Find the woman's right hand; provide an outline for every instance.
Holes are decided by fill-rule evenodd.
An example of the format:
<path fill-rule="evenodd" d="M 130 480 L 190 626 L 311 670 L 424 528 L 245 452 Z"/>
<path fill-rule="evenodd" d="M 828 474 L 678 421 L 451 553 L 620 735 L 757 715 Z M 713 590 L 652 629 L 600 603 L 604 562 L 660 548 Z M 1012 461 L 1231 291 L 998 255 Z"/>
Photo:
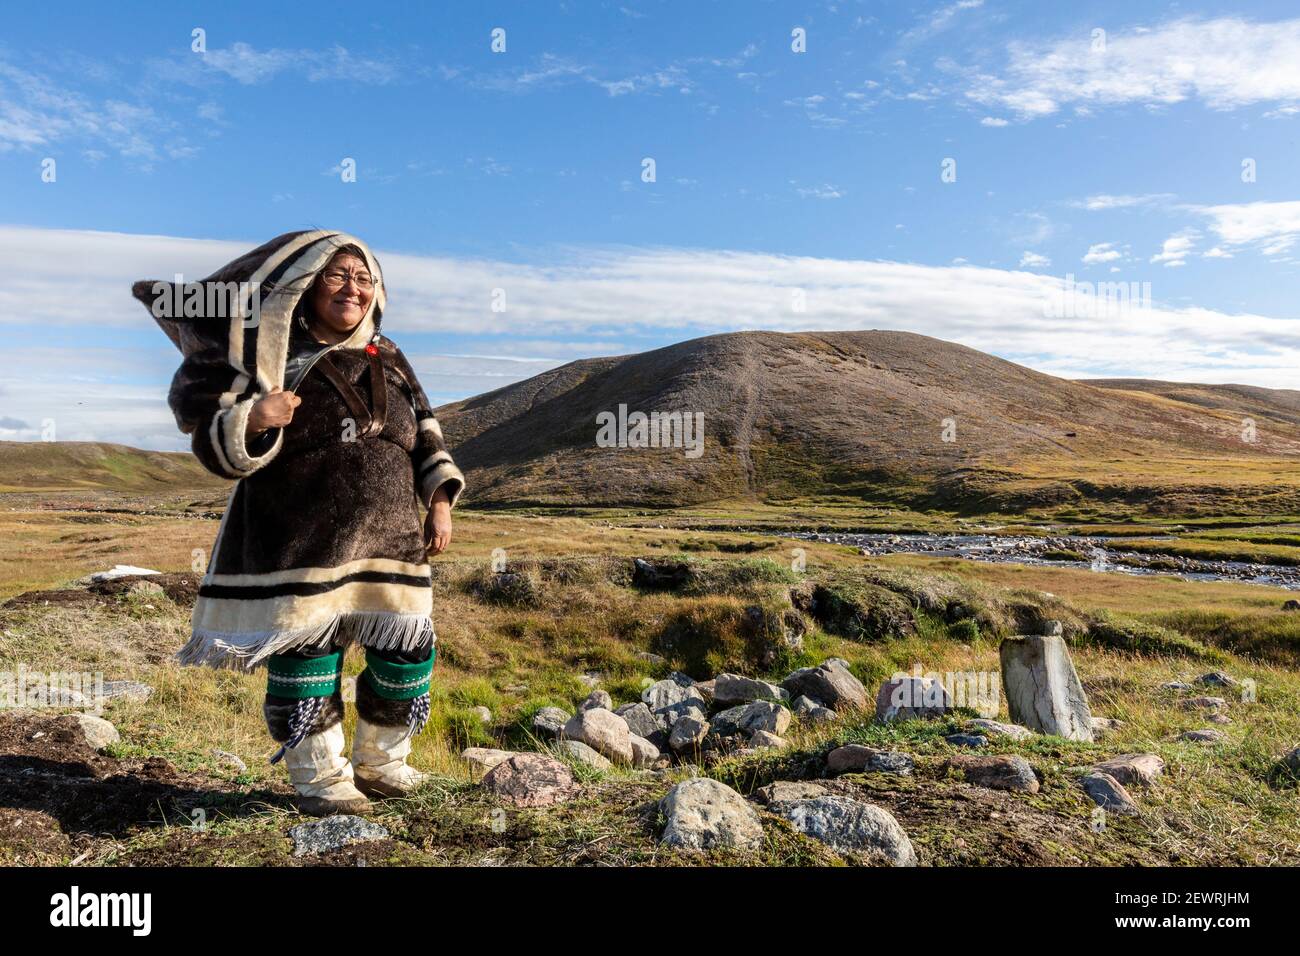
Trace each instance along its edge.
<path fill-rule="evenodd" d="M 259 434 L 269 428 L 287 426 L 292 420 L 294 410 L 301 402 L 301 398 L 292 392 L 284 392 L 281 386 L 277 386 L 253 404 L 248 416 L 246 429 L 249 437 Z"/>

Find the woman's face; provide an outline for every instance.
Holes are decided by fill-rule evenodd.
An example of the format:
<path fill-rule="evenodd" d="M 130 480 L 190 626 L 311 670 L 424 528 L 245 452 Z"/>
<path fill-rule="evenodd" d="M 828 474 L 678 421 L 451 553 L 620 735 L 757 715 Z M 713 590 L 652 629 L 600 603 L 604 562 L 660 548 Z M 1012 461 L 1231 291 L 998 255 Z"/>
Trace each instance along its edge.
<path fill-rule="evenodd" d="M 366 263 L 351 253 L 340 253 L 322 270 L 312 288 L 310 298 L 313 312 L 317 322 L 335 333 L 341 334 L 350 332 L 359 324 L 366 313 L 375 292 L 373 285 L 364 288 L 354 277 L 370 275 Z"/>

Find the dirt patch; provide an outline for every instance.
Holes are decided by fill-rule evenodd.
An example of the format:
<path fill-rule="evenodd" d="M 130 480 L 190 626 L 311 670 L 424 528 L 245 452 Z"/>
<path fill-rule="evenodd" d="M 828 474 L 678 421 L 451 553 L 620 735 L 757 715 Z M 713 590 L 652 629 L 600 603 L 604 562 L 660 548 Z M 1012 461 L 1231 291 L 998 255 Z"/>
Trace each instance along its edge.
<path fill-rule="evenodd" d="M 266 790 L 250 793 L 229 782 L 199 774 L 182 772 L 162 757 L 121 760 L 95 752 L 86 743 L 75 716 L 21 712 L 0 715 L 0 814 L 6 814 L 13 826 L 31 824 L 38 852 L 53 852 L 58 840 L 51 832 L 48 839 L 41 837 L 36 817 L 50 820 L 62 836 L 80 844 L 84 838 L 119 838 L 140 827 L 190 822 L 200 808 L 205 819 L 239 816 L 265 809 L 268 804 L 289 807 L 288 792 Z M 0 844 L 11 845 L 0 836 Z"/>

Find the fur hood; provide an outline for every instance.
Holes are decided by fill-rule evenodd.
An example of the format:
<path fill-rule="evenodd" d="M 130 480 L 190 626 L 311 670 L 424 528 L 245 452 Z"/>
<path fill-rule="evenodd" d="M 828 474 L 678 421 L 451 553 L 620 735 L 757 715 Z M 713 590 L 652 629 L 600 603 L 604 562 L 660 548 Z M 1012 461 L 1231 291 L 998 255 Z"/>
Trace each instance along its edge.
<path fill-rule="evenodd" d="M 386 299 L 380 266 L 369 247 L 357 237 L 336 231 L 312 230 L 286 233 L 237 258 L 204 279 L 182 283 L 164 280 L 142 280 L 133 284 L 132 291 L 186 359 L 203 350 L 219 350 L 242 381 L 239 388 L 262 392 L 284 385 L 284 371 L 295 310 L 317 274 L 345 244 L 362 249 L 370 271 L 378 280 L 368 312 L 342 346 L 355 349 L 377 340 Z"/>

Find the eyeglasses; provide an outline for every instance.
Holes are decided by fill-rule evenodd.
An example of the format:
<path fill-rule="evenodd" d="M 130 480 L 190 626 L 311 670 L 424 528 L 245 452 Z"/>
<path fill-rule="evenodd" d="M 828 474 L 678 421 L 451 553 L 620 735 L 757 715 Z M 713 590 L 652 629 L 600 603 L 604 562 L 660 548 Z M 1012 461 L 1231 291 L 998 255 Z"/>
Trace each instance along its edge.
<path fill-rule="evenodd" d="M 332 270 L 321 274 L 321 278 L 327 288 L 334 289 L 342 288 L 350 279 L 361 289 L 366 290 L 374 288 L 376 281 L 375 277 L 367 272 L 347 272 L 336 270 Z"/>

